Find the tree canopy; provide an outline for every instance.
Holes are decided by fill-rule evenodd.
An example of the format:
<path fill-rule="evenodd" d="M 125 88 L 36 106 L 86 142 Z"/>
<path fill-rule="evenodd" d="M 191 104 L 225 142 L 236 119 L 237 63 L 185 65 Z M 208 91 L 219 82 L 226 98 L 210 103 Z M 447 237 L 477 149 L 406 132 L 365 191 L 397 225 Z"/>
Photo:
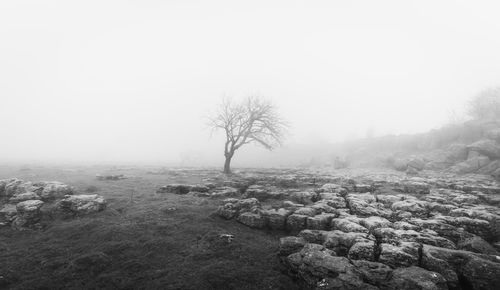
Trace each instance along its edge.
<path fill-rule="evenodd" d="M 220 105 L 217 113 L 210 117 L 210 124 L 213 129 L 222 129 L 225 133 L 226 139 L 224 147 L 224 155 L 226 159 L 224 170 L 225 173 L 230 173 L 230 163 L 235 151 L 242 147 L 243 145 L 251 143 L 257 143 L 269 150 L 281 145 L 285 135 L 288 125 L 279 115 L 276 108 L 270 101 L 257 97 L 251 96 L 236 104 L 232 99 L 224 99 Z"/>

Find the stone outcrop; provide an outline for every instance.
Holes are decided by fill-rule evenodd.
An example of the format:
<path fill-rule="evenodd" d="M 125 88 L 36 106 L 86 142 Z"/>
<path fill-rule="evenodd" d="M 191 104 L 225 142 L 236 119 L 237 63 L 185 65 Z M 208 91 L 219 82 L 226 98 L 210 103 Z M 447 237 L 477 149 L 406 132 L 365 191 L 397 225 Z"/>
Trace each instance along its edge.
<path fill-rule="evenodd" d="M 11 227 L 18 230 L 31 229 L 39 229 L 43 228 L 42 222 L 45 218 L 47 222 L 52 218 L 60 216 L 71 216 L 87 214 L 103 210 L 106 206 L 106 201 L 100 195 L 74 195 L 74 188 L 66 184 L 55 181 L 35 183 L 14 178 L 12 179 L 0 180 L 0 225 L 6 226 L 11 224 Z"/>
<path fill-rule="evenodd" d="M 71 216 L 84 215 L 101 211 L 106 208 L 106 202 L 103 197 L 95 194 L 93 195 L 68 195 L 57 203 L 56 207 L 59 212 L 65 216 Z"/>
<path fill-rule="evenodd" d="M 372 180 L 365 178 L 361 183 L 351 179 L 334 178 L 316 188 L 286 189 L 288 193 L 281 198 L 291 199 L 283 202 L 280 207 L 274 202 L 267 202 L 268 198 L 254 199 L 251 206 L 242 210 L 234 204 L 247 202 L 246 199 L 234 199 L 229 203 L 225 201 L 218 211 L 222 217 L 234 219 L 249 227 L 285 231 L 293 235 L 281 239 L 279 255 L 290 274 L 304 283 L 304 288 L 321 289 L 459 289 L 498 289 L 496 275 L 500 276 L 498 251 L 500 247 L 500 197 L 500 184 L 489 181 L 482 182 L 475 179 L 411 177 L 405 177 L 397 179 Z M 259 190 L 259 195 L 264 194 L 265 186 L 261 185 L 251 190 Z M 281 191 L 278 187 L 272 187 L 268 191 Z"/>

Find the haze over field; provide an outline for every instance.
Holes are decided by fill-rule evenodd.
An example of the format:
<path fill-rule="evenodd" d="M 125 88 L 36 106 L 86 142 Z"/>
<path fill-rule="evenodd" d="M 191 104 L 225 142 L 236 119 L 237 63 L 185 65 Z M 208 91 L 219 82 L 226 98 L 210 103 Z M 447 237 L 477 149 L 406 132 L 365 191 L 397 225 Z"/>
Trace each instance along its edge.
<path fill-rule="evenodd" d="M 291 125 L 291 133 L 283 148 L 272 153 L 250 146 L 236 157 L 234 165 L 280 165 L 285 162 L 272 156 L 288 153 L 299 144 L 312 145 L 374 135 L 424 132 L 448 122 L 452 111 L 461 112 L 467 99 L 485 88 L 497 85 L 500 72 L 500 22 L 498 15 L 500 4 L 494 1 L 253 1 L 58 1 L 1 1 L 0 9 L 0 161 L 104 162 L 164 162 L 203 165 L 221 165 L 223 135 L 211 135 L 205 119 L 225 95 L 237 98 L 255 94 L 271 99 Z"/>

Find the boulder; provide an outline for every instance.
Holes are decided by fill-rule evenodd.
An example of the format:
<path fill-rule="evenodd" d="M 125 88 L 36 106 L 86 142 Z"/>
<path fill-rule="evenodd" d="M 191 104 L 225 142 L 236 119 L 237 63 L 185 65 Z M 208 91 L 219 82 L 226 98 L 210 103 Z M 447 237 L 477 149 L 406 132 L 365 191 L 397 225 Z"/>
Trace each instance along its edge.
<path fill-rule="evenodd" d="M 405 200 L 396 202 L 392 204 L 391 209 L 394 211 L 401 211 L 410 212 L 412 215 L 426 217 L 428 212 L 427 205 L 429 204 L 425 201 L 409 199 L 411 200 Z"/>
<path fill-rule="evenodd" d="M 39 195 L 34 192 L 27 192 L 23 193 L 20 193 L 13 196 L 9 199 L 9 202 L 12 203 L 17 203 L 28 200 L 40 200 L 41 198 Z"/>
<path fill-rule="evenodd" d="M 4 195 L 4 196 L 8 198 L 15 195 L 24 193 L 29 192 L 32 186 L 33 185 L 29 182 L 24 182 L 23 180 L 17 179 L 11 179 L 5 184 Z"/>
<path fill-rule="evenodd" d="M 237 221 L 252 228 L 263 228 L 266 226 L 266 222 L 264 217 L 258 213 L 244 212 L 238 216 Z"/>
<path fill-rule="evenodd" d="M 359 223 L 366 228 L 370 231 L 371 231 L 377 228 L 386 227 L 391 227 L 392 223 L 388 220 L 384 218 L 376 216 L 373 216 L 362 219 Z"/>
<path fill-rule="evenodd" d="M 491 255 L 499 255 L 499 253 L 488 243 L 483 239 L 477 236 L 471 236 L 473 237 L 468 237 L 460 241 L 459 241 L 457 245 L 458 249 L 477 253 Z"/>
<path fill-rule="evenodd" d="M 309 216 L 311 217 L 317 215 L 315 214 L 319 214 L 318 213 L 317 209 L 310 207 L 300 207 L 302 208 L 298 208 L 294 213 L 295 214 Z"/>
<path fill-rule="evenodd" d="M 357 242 L 353 245 L 350 248 L 348 252 L 348 258 L 352 260 L 360 260 L 375 261 L 375 242 L 373 241 L 363 241 L 361 242 Z"/>
<path fill-rule="evenodd" d="M 443 237 L 438 236 L 437 233 L 431 233 L 424 230 L 419 230 L 418 232 L 414 230 L 400 230 L 389 228 L 378 228 L 373 231 L 373 235 L 380 241 L 384 243 L 389 243 L 396 244 L 402 241 L 407 242 L 412 242 L 421 243 L 443 247 L 454 249 L 456 248 L 455 244 L 451 241 Z"/>
<path fill-rule="evenodd" d="M 306 240 L 301 237 L 290 236 L 286 237 L 280 238 L 279 245 L 279 255 L 282 256 L 287 256 L 291 254 L 299 251 L 303 248 L 306 243 Z"/>
<path fill-rule="evenodd" d="M 500 220 L 500 216 L 496 214 L 490 212 L 490 210 L 482 206 L 472 206 L 465 208 L 458 208 L 454 209 L 449 212 L 449 216 L 458 217 L 465 217 L 485 220 L 491 223 Z M 470 204 L 479 202 L 473 194 L 471 198 L 467 197 L 470 195 L 466 195 L 461 203 L 468 203 Z"/>
<path fill-rule="evenodd" d="M 414 218 L 409 221 L 412 224 L 419 226 L 420 228 L 427 229 L 431 230 L 435 232 L 439 235 L 456 243 L 461 240 L 465 237 L 470 236 L 470 233 L 468 233 L 462 229 L 455 226 L 449 224 L 442 220 L 437 218 L 425 220 L 423 219 Z"/>
<path fill-rule="evenodd" d="M 333 208 L 345 208 L 346 206 L 346 202 L 344 198 L 339 196 L 332 197 L 332 196 L 325 197 L 325 195 L 324 193 L 320 193 L 320 197 L 322 198 L 321 202 Z"/>
<path fill-rule="evenodd" d="M 259 201 L 263 201 L 269 199 L 271 196 L 269 190 L 263 186 L 259 185 L 252 185 L 248 187 L 248 188 L 245 192 L 244 196 L 247 198 L 255 198 L 259 200 Z"/>
<path fill-rule="evenodd" d="M 297 214 L 293 214 L 289 216 L 288 217 L 286 221 L 286 229 L 290 231 L 300 231 L 306 228 L 307 220 L 308 216 L 304 215 Z"/>
<path fill-rule="evenodd" d="M 336 230 L 334 231 L 330 231 L 325 233 L 322 237 L 324 240 L 323 244 L 328 248 L 333 250 L 340 255 L 347 255 L 350 249 L 354 244 L 358 243 L 362 243 L 374 241 L 367 234 L 361 233 L 357 233 L 353 232 L 347 233 L 340 231 Z"/>
<path fill-rule="evenodd" d="M 438 202 L 432 202 L 428 204 L 428 209 L 432 212 L 436 212 L 442 214 L 449 214 L 450 211 L 457 209 L 457 206 L 449 204 L 445 204 Z"/>
<path fill-rule="evenodd" d="M 237 217 L 240 213 L 252 211 L 253 209 L 260 208 L 260 202 L 255 198 L 241 199 L 231 198 L 223 200 L 223 205 L 218 207 L 217 212 L 218 215 L 226 219 L 231 219 Z"/>
<path fill-rule="evenodd" d="M 408 176 L 417 176 L 418 174 L 418 170 L 412 167 L 408 166 L 405 172 Z"/>
<path fill-rule="evenodd" d="M 13 228 L 17 229 L 28 228 L 38 228 L 40 222 L 42 217 L 40 210 L 44 202 L 40 200 L 28 200 L 18 203 L 16 206 L 16 213 L 17 211 L 16 217 L 12 224 Z"/>
<path fill-rule="evenodd" d="M 456 217 L 444 216 L 440 216 L 435 218 L 456 227 L 461 228 L 468 232 L 476 235 L 481 237 L 487 241 L 492 240 L 494 233 L 493 233 L 489 222 L 485 220 L 465 217 Z M 459 237 L 463 239 L 463 235 Z"/>
<path fill-rule="evenodd" d="M 368 203 L 376 202 L 376 196 L 370 193 L 355 194 L 351 193 L 346 196 L 346 199 L 350 202 L 354 200 L 360 200 L 364 201 Z"/>
<path fill-rule="evenodd" d="M 219 187 L 215 189 L 214 190 L 211 195 L 211 197 L 215 198 L 224 197 L 233 197 L 238 196 L 239 192 L 240 191 L 236 188 L 234 187 L 230 187 L 224 186 L 226 187 Z"/>
<path fill-rule="evenodd" d="M 17 205 L 10 204 L 6 204 L 0 207 L 0 223 L 4 223 L 9 224 L 15 219 L 17 213 L 16 206 Z"/>
<path fill-rule="evenodd" d="M 407 160 L 399 158 L 393 160 L 392 164 L 395 170 L 400 171 L 405 171 L 407 168 Z"/>
<path fill-rule="evenodd" d="M 419 171 L 423 170 L 425 166 L 425 162 L 422 159 L 418 158 L 412 158 L 407 162 L 407 166 L 412 168 L 418 171 Z"/>
<path fill-rule="evenodd" d="M 290 269 L 290 273 L 305 283 L 305 289 L 363 289 L 368 290 L 377 289 L 376 287 L 364 282 L 354 266 L 347 258 L 334 256 L 333 252 L 319 245 L 311 244 L 306 244 L 301 251 L 290 255 L 286 259 L 286 263 Z"/>
<path fill-rule="evenodd" d="M 410 242 L 402 242 L 398 245 L 394 245 L 385 243 L 380 244 L 380 255 L 378 261 L 387 265 L 393 268 L 406 267 L 418 265 L 419 259 L 419 249 L 420 245 L 418 243 Z"/>
<path fill-rule="evenodd" d="M 60 182 L 46 182 L 40 194 L 41 198 L 45 201 L 53 200 L 63 198 L 66 196 L 64 195 L 69 195 L 73 194 L 73 188 L 70 186 Z"/>
<path fill-rule="evenodd" d="M 318 194 L 314 192 L 306 191 L 293 191 L 288 194 L 290 199 L 296 202 L 304 204 L 308 204 L 312 203 L 318 199 Z"/>
<path fill-rule="evenodd" d="M 225 219 L 232 219 L 236 217 L 238 213 L 238 211 L 235 207 L 234 204 L 229 202 L 230 203 L 226 203 L 223 205 L 219 206 L 217 210 L 217 214 Z"/>
<path fill-rule="evenodd" d="M 304 239 L 309 243 L 322 244 L 325 242 L 326 238 L 329 233 L 328 231 L 320 230 L 313 230 L 307 229 L 299 232 L 298 236 Z"/>
<path fill-rule="evenodd" d="M 2 198 L 5 194 L 5 188 L 7 184 L 11 182 L 11 180 L 7 179 L 3 179 L 5 180 L 0 180 L 0 198 Z"/>
<path fill-rule="evenodd" d="M 311 217 L 307 217 L 306 226 L 307 229 L 326 230 L 330 228 L 331 220 L 337 216 L 334 214 L 324 213 L 322 214 Z"/>
<path fill-rule="evenodd" d="M 471 151 L 475 151 L 490 158 L 500 158 L 500 145 L 494 141 L 492 140 L 481 140 L 467 146 L 467 148 Z"/>
<path fill-rule="evenodd" d="M 240 212 L 246 211 L 250 211 L 252 209 L 256 207 L 260 207 L 260 202 L 255 198 L 249 198 L 245 199 L 236 199 L 234 203 L 235 208 Z"/>
<path fill-rule="evenodd" d="M 332 219 L 331 226 L 332 230 L 339 230 L 347 233 L 350 232 L 368 233 L 369 231 L 368 229 L 354 222 L 347 219 L 339 218 L 335 218 L 337 219 Z"/>
<path fill-rule="evenodd" d="M 486 289 L 500 289 L 500 266 L 498 256 L 495 256 L 495 262 L 489 260 L 483 259 L 476 257 L 469 259 L 458 271 L 465 282 L 461 283 L 471 285 L 473 290 Z"/>
<path fill-rule="evenodd" d="M 359 274 L 363 281 L 372 285 L 379 285 L 384 282 L 389 278 L 393 270 L 388 266 L 381 263 L 368 261 L 364 260 L 351 260 L 352 264 L 356 267 L 356 272 Z"/>
<path fill-rule="evenodd" d="M 392 211 L 384 208 L 383 204 L 373 203 L 369 203 L 363 200 L 357 199 L 349 199 L 348 201 L 349 207 L 353 213 L 359 216 L 363 217 L 376 216 L 389 217 L 392 215 Z"/>
<path fill-rule="evenodd" d="M 401 195 L 377 195 L 376 198 L 377 202 L 384 204 L 384 205 L 389 207 L 395 202 L 397 202 L 403 200 L 403 196 Z"/>
<path fill-rule="evenodd" d="M 267 221 L 267 225 L 272 229 L 277 230 L 284 230 L 286 226 L 286 221 L 287 217 L 291 214 L 291 211 L 283 208 L 279 208 L 281 209 L 277 209 L 265 210 L 261 211 L 261 214 L 265 217 Z"/>
<path fill-rule="evenodd" d="M 491 159 L 486 156 L 479 156 L 471 158 L 470 158 L 458 164 L 451 168 L 452 172 L 463 174 L 475 172 L 477 171 L 483 167 L 489 164 L 490 160 Z"/>
<path fill-rule="evenodd" d="M 449 288 L 454 289 L 459 289 L 464 286 L 470 289 L 500 289 L 500 264 L 495 256 L 480 255 L 466 251 L 447 249 L 427 245 L 423 245 L 422 252 L 421 267 L 441 274 L 446 280 Z"/>
<path fill-rule="evenodd" d="M 56 211 L 64 217 L 69 217 L 79 215 L 83 215 L 98 212 L 104 210 L 106 207 L 107 203 L 103 197 L 94 193 L 93 195 L 68 195 L 63 199 L 56 203 Z"/>
<path fill-rule="evenodd" d="M 186 194 L 190 192 L 191 188 L 189 185 L 179 184 L 171 184 L 164 186 L 160 187 L 157 191 L 157 193 L 167 193 L 182 194 Z"/>
<path fill-rule="evenodd" d="M 429 271 L 419 267 L 413 266 L 405 268 L 399 268 L 394 270 L 389 280 L 385 283 L 383 283 L 381 289 L 404 289 L 427 290 L 447 290 L 448 288 L 445 278 L 440 274 L 435 272 Z"/>
<path fill-rule="evenodd" d="M 326 213 L 332 214 L 336 214 L 337 212 L 336 208 L 332 207 L 328 205 L 327 201 L 323 200 L 319 200 L 321 201 L 316 202 L 312 205 L 309 207 L 315 210 L 317 214 Z"/>

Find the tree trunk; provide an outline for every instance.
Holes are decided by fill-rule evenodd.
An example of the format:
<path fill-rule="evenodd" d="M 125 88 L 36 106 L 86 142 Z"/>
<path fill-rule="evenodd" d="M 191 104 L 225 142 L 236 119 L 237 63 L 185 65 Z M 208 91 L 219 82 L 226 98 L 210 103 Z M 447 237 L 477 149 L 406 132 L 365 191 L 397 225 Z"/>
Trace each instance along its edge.
<path fill-rule="evenodd" d="M 231 172 L 230 168 L 230 164 L 232 156 L 233 155 L 226 155 L 225 158 L 224 168 L 223 173 L 226 174 L 230 174 Z"/>

